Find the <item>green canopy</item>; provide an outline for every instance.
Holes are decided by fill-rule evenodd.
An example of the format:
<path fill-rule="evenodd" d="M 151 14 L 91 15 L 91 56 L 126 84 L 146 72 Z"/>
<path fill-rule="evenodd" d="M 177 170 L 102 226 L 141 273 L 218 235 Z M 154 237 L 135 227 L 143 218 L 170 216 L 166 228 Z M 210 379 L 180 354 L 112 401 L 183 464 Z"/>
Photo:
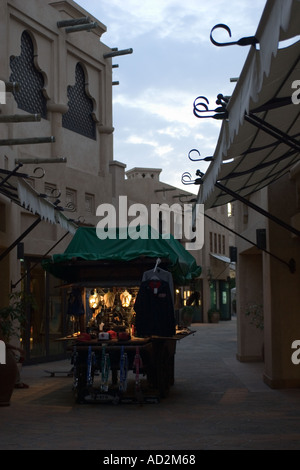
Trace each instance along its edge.
<path fill-rule="evenodd" d="M 150 260 L 153 268 L 158 257 L 166 262 L 166 267 L 172 274 L 175 283 L 180 285 L 189 284 L 191 280 L 201 275 L 201 267 L 197 265 L 194 257 L 184 248 L 180 242 L 171 235 L 162 235 L 149 226 L 143 226 L 137 234 L 136 229 L 124 228 L 109 229 L 107 233 L 108 237 L 101 240 L 97 235 L 97 229 L 93 227 L 79 227 L 64 253 L 53 255 L 52 259 L 42 261 L 44 269 L 59 278 L 69 282 L 82 282 L 94 279 L 112 276 L 117 278 L 121 273 L 129 276 L 130 267 L 138 263 L 142 268 L 146 267 L 145 261 Z M 120 268 L 126 264 L 126 272 Z M 113 265 L 113 273 L 110 274 L 110 269 Z"/>

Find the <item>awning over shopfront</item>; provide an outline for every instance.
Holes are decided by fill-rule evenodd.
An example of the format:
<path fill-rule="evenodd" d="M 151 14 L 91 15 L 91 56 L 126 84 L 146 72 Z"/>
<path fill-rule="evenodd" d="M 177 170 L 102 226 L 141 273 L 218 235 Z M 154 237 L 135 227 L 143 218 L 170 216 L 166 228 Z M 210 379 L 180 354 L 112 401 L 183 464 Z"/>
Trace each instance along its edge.
<path fill-rule="evenodd" d="M 227 256 L 219 255 L 214 253 L 210 253 L 211 256 L 216 259 L 225 263 L 229 263 L 228 264 L 231 262 L 230 258 L 226 257 Z"/>
<path fill-rule="evenodd" d="M 300 72 L 300 40 L 288 46 L 283 41 L 293 38 L 300 34 L 300 0 L 268 0 L 255 36 L 258 41 L 250 50 L 234 91 L 226 107 L 227 119 L 223 120 L 213 160 L 202 180 L 198 195 L 197 202 L 204 204 L 206 209 L 224 204 L 236 199 L 235 195 L 246 197 L 275 181 L 287 172 L 300 159 L 299 124 L 300 106 L 299 102 Z"/>
<path fill-rule="evenodd" d="M 61 212 L 59 208 L 37 192 L 26 180 L 29 176 L 27 175 L 0 169 L 0 193 L 10 199 L 10 200 L 31 213 L 38 216 L 45 221 L 54 224 L 59 224 L 64 229 L 73 234 L 74 234 L 77 228 L 76 224 L 71 221 Z"/>
<path fill-rule="evenodd" d="M 230 267 L 230 269 L 235 270 L 235 264 L 231 262 L 231 259 L 223 255 L 216 254 L 214 253 L 210 253 L 210 257 L 211 256 L 221 262 L 229 265 Z"/>
<path fill-rule="evenodd" d="M 164 260 L 167 269 L 172 273 L 174 282 L 180 285 L 188 284 L 201 274 L 201 267 L 197 265 L 195 258 L 182 246 L 180 242 L 171 235 L 167 238 L 164 238 L 148 226 L 140 228 L 142 238 L 132 239 L 128 234 L 127 229 L 116 229 L 116 239 L 107 238 L 103 240 L 98 238 L 96 228 L 90 227 L 79 227 L 69 245 L 63 254 L 56 254 L 50 259 L 43 262 L 44 269 L 55 276 L 68 282 L 87 282 L 114 279 L 122 278 L 129 281 L 133 277 L 130 271 L 134 266 L 134 278 L 140 281 L 142 272 L 137 266 L 142 269 L 155 267 L 157 258 Z M 153 238 L 154 231 L 157 238 Z"/>

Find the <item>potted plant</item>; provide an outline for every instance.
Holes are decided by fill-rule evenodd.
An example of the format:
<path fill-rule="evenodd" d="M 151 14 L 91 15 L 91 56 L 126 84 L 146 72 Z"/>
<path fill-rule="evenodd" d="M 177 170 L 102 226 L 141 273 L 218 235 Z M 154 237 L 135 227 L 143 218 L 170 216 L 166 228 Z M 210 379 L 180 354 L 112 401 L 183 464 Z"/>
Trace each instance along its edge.
<path fill-rule="evenodd" d="M 191 325 L 193 317 L 194 311 L 192 307 L 190 306 L 186 306 L 181 309 L 181 320 L 183 327 L 187 327 L 186 328 Z"/>
<path fill-rule="evenodd" d="M 0 406 L 6 406 L 10 404 L 10 400 L 14 387 L 18 371 L 14 350 L 21 350 L 10 343 L 11 339 L 16 335 L 21 325 L 23 325 L 26 317 L 26 307 L 30 301 L 30 298 L 21 292 L 16 292 L 9 295 L 8 304 L 7 306 L 0 308 L 0 339 L 5 345 L 5 359 L 4 364 L 0 363 Z"/>
<path fill-rule="evenodd" d="M 210 323 L 218 323 L 220 320 L 220 311 L 216 308 L 210 308 L 208 311 L 208 319 Z"/>

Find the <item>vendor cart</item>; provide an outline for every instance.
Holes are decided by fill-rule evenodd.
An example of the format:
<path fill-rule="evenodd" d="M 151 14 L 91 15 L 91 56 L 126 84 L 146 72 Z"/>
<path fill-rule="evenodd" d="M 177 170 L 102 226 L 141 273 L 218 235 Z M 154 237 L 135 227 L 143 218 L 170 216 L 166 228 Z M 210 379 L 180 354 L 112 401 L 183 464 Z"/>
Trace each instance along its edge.
<path fill-rule="evenodd" d="M 101 403 L 110 402 L 115 404 L 120 403 L 154 403 L 168 396 L 170 388 L 174 383 L 174 359 L 177 341 L 194 332 L 186 329 L 171 337 L 160 337 L 154 336 L 146 338 L 139 338 L 133 337 L 127 341 L 120 341 L 116 339 L 103 342 L 95 340 L 89 341 L 76 340 L 70 349 L 72 353 L 72 360 L 74 368 L 73 374 L 74 378 L 73 387 L 76 403 Z"/>
<path fill-rule="evenodd" d="M 147 226 L 143 237 L 137 239 L 127 238 L 117 229 L 116 238 L 99 239 L 95 228 L 80 227 L 65 252 L 42 263 L 46 270 L 58 278 L 62 279 L 65 283 L 59 286 L 67 303 L 66 316 L 67 322 L 73 321 L 72 333 L 63 338 L 70 342 L 68 348 L 72 356 L 75 400 L 79 403 L 128 402 L 156 402 L 161 398 L 167 396 L 170 388 L 174 383 L 174 360 L 177 341 L 189 335 L 191 331 L 183 327 L 175 316 L 174 287 L 187 284 L 201 273 L 201 268 L 196 263 L 192 255 L 185 250 L 178 240 L 162 237 L 160 233 L 152 240 L 153 231 Z"/>

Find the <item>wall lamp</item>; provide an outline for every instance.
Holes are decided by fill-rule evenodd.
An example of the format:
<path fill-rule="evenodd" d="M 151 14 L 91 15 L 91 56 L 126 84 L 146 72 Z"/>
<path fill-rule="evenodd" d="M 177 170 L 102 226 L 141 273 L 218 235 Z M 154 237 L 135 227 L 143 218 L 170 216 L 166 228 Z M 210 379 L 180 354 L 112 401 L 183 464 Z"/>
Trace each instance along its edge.
<path fill-rule="evenodd" d="M 24 262 L 24 244 L 23 242 L 19 242 L 17 245 L 17 259 L 21 261 L 22 262 Z"/>

